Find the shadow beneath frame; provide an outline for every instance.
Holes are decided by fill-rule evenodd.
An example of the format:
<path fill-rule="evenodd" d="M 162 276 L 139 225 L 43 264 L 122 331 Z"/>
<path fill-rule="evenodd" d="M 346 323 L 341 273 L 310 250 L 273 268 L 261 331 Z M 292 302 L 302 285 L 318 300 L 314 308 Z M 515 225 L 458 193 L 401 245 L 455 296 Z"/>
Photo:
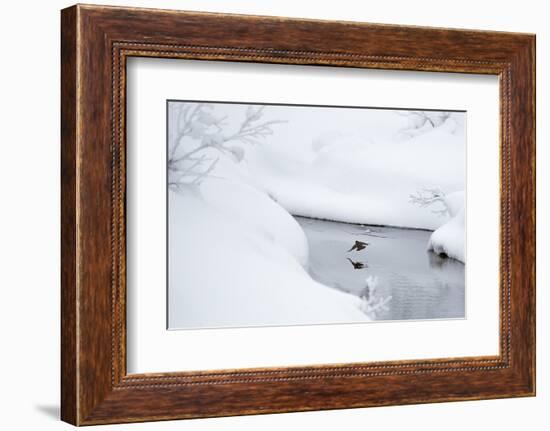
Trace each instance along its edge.
<path fill-rule="evenodd" d="M 37 411 L 50 418 L 51 419 L 59 420 L 60 418 L 60 407 L 57 405 L 36 405 L 35 408 Z"/>

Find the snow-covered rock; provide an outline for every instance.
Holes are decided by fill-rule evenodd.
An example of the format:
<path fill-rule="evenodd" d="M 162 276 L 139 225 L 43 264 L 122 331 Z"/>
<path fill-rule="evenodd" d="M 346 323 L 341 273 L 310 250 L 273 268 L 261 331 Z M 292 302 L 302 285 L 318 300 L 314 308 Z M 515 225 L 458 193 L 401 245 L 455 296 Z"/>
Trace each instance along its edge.
<path fill-rule="evenodd" d="M 465 263 L 465 215 L 464 192 L 455 192 L 445 197 L 445 201 L 451 218 L 444 224 L 432 233 L 428 245 L 428 249 L 439 255 L 445 255 Z"/>

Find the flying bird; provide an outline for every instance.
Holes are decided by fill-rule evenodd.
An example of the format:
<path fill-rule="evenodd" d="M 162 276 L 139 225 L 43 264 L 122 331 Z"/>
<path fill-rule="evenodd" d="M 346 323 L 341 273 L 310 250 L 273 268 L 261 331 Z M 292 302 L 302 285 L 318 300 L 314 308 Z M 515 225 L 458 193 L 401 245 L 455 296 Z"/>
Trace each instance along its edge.
<path fill-rule="evenodd" d="M 366 248 L 366 247 L 370 244 L 365 242 L 359 241 L 356 240 L 355 243 L 348 251 L 349 252 L 356 250 L 356 251 L 360 251 Z"/>
<path fill-rule="evenodd" d="M 366 267 L 368 267 L 367 264 L 360 262 L 356 262 L 352 260 L 349 258 L 346 259 L 351 263 L 355 270 L 356 269 L 362 269 Z"/>

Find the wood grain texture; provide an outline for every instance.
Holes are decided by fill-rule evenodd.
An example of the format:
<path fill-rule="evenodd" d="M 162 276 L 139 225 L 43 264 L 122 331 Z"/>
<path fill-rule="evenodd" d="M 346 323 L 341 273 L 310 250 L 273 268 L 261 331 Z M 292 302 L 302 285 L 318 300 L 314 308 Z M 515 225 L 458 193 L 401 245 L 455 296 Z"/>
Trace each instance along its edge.
<path fill-rule="evenodd" d="M 76 199 L 76 67 L 77 60 L 76 43 L 77 28 L 76 23 L 76 9 L 72 8 L 62 14 L 61 29 L 61 188 L 61 253 L 62 257 L 61 276 L 61 312 L 62 316 L 61 337 L 61 417 L 65 420 L 72 423 L 77 423 L 77 377 L 78 371 L 76 346 L 77 340 L 76 257 L 76 214 L 77 210 Z"/>
<path fill-rule="evenodd" d="M 62 10 L 62 419 L 75 425 L 372 406 L 535 395 L 535 86 L 535 39 L 534 35 L 275 18 L 80 5 Z M 131 56 L 272 63 L 493 74 L 500 76 L 501 134 L 501 209 L 500 354 L 495 357 L 442 358 L 429 360 L 257 369 L 126 375 L 125 339 L 126 273 L 125 249 L 126 59 Z"/>

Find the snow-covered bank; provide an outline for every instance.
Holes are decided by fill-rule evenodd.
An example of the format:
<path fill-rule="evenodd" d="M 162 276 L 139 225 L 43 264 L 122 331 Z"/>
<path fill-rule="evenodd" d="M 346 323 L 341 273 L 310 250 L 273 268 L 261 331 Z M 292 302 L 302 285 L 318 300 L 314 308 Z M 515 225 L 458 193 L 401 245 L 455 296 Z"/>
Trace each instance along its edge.
<path fill-rule="evenodd" d="M 292 214 L 331 220 L 377 225 L 418 228 L 434 230 L 443 225 L 447 220 L 430 211 L 409 203 L 409 196 L 422 188 L 438 187 L 447 194 L 464 189 L 465 166 L 464 135 L 462 128 L 457 126 L 451 117 L 441 126 L 427 130 L 412 137 L 396 138 L 385 137 L 383 141 L 362 136 L 328 133 L 311 141 L 311 143 L 296 141 L 292 142 L 294 149 L 287 144 L 271 142 L 252 148 L 245 164 L 252 179 Z"/>
<path fill-rule="evenodd" d="M 314 281 L 301 265 L 307 261 L 308 251 L 307 240 L 296 220 L 266 195 L 243 183 L 210 179 L 203 182 L 198 193 L 169 192 L 170 217 L 170 263 L 169 328 L 191 328 L 358 322 L 370 320 L 361 310 L 360 298 L 334 290 Z"/>
<path fill-rule="evenodd" d="M 445 197 L 446 205 L 449 211 L 450 219 L 443 225 L 433 232 L 429 240 L 428 249 L 439 255 L 445 255 L 465 263 L 465 215 L 464 192 L 456 192 Z"/>
<path fill-rule="evenodd" d="M 410 196 L 419 190 L 437 188 L 448 194 L 465 189 L 465 113 L 399 111 L 372 109 L 308 108 L 281 106 L 254 107 L 243 105 L 212 104 L 201 106 L 194 104 L 172 105 L 170 128 L 172 171 L 175 180 L 199 183 L 203 175 L 244 182 L 268 194 L 291 214 L 344 222 L 435 230 L 448 221 L 431 211 L 410 203 Z M 177 106 L 185 108 L 182 116 Z M 178 127 L 178 118 L 184 122 Z"/>

